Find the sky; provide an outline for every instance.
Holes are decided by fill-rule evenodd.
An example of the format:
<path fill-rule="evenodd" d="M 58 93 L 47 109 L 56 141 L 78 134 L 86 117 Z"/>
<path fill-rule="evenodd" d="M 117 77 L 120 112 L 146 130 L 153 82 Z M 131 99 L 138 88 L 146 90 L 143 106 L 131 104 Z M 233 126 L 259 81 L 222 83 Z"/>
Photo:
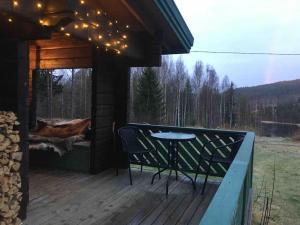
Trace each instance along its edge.
<path fill-rule="evenodd" d="M 192 50 L 226 51 L 261 52 L 300 53 L 300 0 L 188 0 L 175 0 L 177 5 L 194 37 L 194 45 Z M 221 78 L 226 74 L 238 87 L 247 86 L 251 86 L 276 82 L 286 80 L 300 79 L 300 56 L 277 56 L 255 55 L 231 55 L 195 53 L 191 53 L 182 56 L 190 73 L 193 71 L 193 66 L 197 60 L 201 60 L 205 64 L 209 64 L 213 66 Z"/>

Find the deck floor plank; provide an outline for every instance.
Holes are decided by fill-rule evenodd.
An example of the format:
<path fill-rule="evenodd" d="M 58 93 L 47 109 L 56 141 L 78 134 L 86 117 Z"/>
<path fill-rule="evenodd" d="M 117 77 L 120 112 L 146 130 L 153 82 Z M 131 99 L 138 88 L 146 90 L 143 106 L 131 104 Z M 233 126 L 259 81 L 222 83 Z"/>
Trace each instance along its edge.
<path fill-rule="evenodd" d="M 179 181 L 172 180 L 169 187 L 169 195 L 166 199 L 165 192 L 165 183 L 167 175 L 163 174 L 161 180 L 156 180 L 153 185 L 150 184 L 152 173 L 148 171 L 141 173 L 137 170 L 133 170 L 133 185 L 129 186 L 129 179 L 127 170 L 120 170 L 120 176 L 115 176 L 115 170 L 109 170 L 97 175 L 91 175 L 55 170 L 35 169 L 30 171 L 30 203 L 28 209 L 28 216 L 23 225 L 137 225 L 164 224 L 168 225 L 173 224 L 198 224 L 218 187 L 218 184 L 208 184 L 205 196 L 200 196 L 201 184 L 197 183 L 197 190 L 193 191 L 191 182 L 179 176 Z"/>

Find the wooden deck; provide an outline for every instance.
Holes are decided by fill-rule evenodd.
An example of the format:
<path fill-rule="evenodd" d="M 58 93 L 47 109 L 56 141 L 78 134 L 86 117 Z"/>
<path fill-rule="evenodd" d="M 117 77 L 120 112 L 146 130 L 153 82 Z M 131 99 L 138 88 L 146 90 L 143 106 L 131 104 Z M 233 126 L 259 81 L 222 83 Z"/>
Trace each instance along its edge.
<path fill-rule="evenodd" d="M 152 186 L 150 183 L 152 173 L 148 172 L 140 173 L 137 169 L 133 173 L 133 186 L 129 186 L 129 179 L 127 170 L 121 170 L 119 176 L 115 176 L 115 170 L 109 170 L 95 176 L 70 172 L 45 170 L 30 170 L 30 202 L 27 219 L 24 224 L 27 225 L 107 225 L 162 224 L 198 224 L 210 202 L 218 187 L 218 184 L 208 184 L 205 195 L 200 196 L 201 184 L 197 183 L 197 190 L 193 191 L 192 184 L 181 176 L 177 182 L 172 180 L 169 189 L 169 196 L 166 200 L 165 191 L 165 182 L 167 175 L 163 175 L 161 180 L 157 180 Z"/>

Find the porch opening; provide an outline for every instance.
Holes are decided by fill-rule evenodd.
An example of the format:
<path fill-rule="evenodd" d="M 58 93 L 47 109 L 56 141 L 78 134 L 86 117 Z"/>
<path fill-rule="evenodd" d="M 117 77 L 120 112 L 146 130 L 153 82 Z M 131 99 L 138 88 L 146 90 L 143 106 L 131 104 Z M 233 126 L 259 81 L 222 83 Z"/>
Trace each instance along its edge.
<path fill-rule="evenodd" d="M 79 68 L 77 69 L 54 69 L 36 70 L 33 75 L 32 80 L 32 108 L 30 118 L 31 122 L 29 138 L 29 161 L 31 167 L 47 167 L 47 168 L 68 170 L 82 172 L 89 172 L 90 168 L 91 124 L 92 78 L 92 69 L 85 69 Z"/>

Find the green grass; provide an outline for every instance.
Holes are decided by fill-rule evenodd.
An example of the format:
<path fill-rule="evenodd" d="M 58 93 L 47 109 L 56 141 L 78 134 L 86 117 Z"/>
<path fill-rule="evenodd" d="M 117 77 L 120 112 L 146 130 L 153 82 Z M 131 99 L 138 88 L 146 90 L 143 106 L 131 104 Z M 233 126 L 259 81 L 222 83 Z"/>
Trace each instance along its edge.
<path fill-rule="evenodd" d="M 254 158 L 254 181 L 253 179 L 254 195 L 253 224 L 255 225 L 259 224 L 261 215 L 261 209 L 263 198 L 258 198 L 258 194 L 262 183 L 263 177 L 266 182 L 267 188 L 270 197 L 270 190 L 271 192 L 273 174 L 274 160 L 275 160 L 276 169 L 275 190 L 270 222 L 269 225 L 300 225 L 300 142 L 295 142 L 290 139 L 284 138 L 275 138 L 257 137 Z"/>

